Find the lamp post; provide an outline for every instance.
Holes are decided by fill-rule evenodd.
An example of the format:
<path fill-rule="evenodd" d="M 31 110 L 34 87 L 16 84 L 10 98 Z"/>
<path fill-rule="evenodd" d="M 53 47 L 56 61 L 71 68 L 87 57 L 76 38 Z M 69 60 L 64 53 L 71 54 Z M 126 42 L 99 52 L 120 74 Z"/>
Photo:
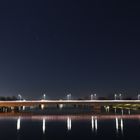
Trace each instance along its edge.
<path fill-rule="evenodd" d="M 43 94 L 43 100 L 46 100 L 46 94 Z"/>
<path fill-rule="evenodd" d="M 117 94 L 114 94 L 114 100 L 118 99 L 117 98 Z"/>
<path fill-rule="evenodd" d="M 67 96 L 67 100 L 71 100 L 71 94 L 68 94 Z"/>
<path fill-rule="evenodd" d="M 93 100 L 93 94 L 91 94 L 90 97 L 91 100 Z"/>
<path fill-rule="evenodd" d="M 94 94 L 94 98 L 96 101 L 97 97 L 96 94 Z"/>
<path fill-rule="evenodd" d="M 22 97 L 19 93 L 18 96 L 20 102 L 22 98 Z M 18 110 L 21 110 L 21 106 L 17 107 L 20 109 Z"/>
<path fill-rule="evenodd" d="M 122 94 L 119 94 L 119 97 L 121 101 L 122 99 Z"/>
<path fill-rule="evenodd" d="M 23 99 L 22 98 L 22 97 L 19 93 L 18 96 L 19 100 Z"/>

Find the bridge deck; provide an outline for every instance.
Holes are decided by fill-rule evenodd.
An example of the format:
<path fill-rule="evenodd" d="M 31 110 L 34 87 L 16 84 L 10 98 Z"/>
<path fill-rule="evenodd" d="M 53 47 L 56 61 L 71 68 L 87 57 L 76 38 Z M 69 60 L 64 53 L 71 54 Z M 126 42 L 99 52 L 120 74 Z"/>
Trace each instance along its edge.
<path fill-rule="evenodd" d="M 29 100 L 23 101 L 18 100 L 16 101 L 0 101 L 0 106 L 10 107 L 15 106 L 13 107 L 18 106 L 34 106 L 43 104 L 45 105 L 49 105 L 64 104 L 73 104 L 80 105 L 78 104 L 83 105 L 109 105 L 124 104 L 140 104 L 140 100 Z"/>

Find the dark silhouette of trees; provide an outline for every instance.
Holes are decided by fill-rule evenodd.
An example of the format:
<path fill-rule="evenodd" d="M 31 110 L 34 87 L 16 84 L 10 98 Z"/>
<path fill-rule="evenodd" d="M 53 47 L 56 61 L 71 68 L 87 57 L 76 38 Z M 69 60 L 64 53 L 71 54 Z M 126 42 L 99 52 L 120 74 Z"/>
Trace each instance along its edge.
<path fill-rule="evenodd" d="M 4 96 L 0 96 L 0 101 L 12 101 L 17 100 L 17 97 L 13 96 L 9 96 L 5 97 Z"/>

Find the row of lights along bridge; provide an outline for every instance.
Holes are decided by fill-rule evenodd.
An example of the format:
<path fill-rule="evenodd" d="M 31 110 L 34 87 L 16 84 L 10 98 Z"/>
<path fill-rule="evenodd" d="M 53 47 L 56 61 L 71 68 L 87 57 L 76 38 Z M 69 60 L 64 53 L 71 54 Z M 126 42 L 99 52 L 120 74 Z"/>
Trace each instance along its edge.
<path fill-rule="evenodd" d="M 114 94 L 114 100 L 122 100 L 122 94 Z M 97 95 L 95 94 L 91 94 L 90 96 L 90 100 L 97 100 Z M 67 100 L 71 100 L 72 99 L 71 96 L 72 98 L 71 94 L 67 94 Z M 19 94 L 18 93 L 18 98 L 19 100 L 23 100 L 22 96 Z M 43 94 L 42 99 L 42 100 L 46 100 L 46 94 Z M 140 100 L 140 94 L 137 95 L 137 100 Z"/>

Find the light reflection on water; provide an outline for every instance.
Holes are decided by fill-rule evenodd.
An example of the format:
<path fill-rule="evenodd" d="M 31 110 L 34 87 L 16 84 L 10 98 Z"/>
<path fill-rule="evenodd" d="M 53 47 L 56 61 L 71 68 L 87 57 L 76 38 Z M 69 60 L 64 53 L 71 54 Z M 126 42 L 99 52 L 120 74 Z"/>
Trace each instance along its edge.
<path fill-rule="evenodd" d="M 140 130 L 139 124 L 140 116 L 140 115 L 97 115 L 93 116 L 89 115 L 85 115 L 72 116 L 74 115 L 66 116 L 65 115 L 59 116 L 60 115 L 50 116 L 41 115 L 37 116 L 15 116 L 7 117 L 9 116 L 4 117 L 0 116 L 0 123 L 5 123 L 5 125 L 6 129 L 2 129 L 2 125 L 1 124 L 0 131 L 0 136 L 2 132 L 6 133 L 12 130 L 13 132 L 14 127 L 9 124 L 6 123 L 9 122 L 15 123 L 15 119 L 16 120 L 17 134 L 18 132 L 17 139 L 20 140 L 20 137 L 22 137 L 24 133 L 25 130 L 26 132 L 29 128 L 27 126 L 31 124 L 35 126 L 33 130 L 29 130 L 30 132 L 29 135 L 34 135 L 34 129 L 36 130 L 37 129 L 38 129 L 37 133 L 41 133 L 40 129 L 42 125 L 42 134 L 45 136 L 50 135 L 52 132 L 49 130 L 53 130 L 54 135 L 58 133 L 67 133 L 67 132 L 71 133 L 74 138 L 76 134 L 75 131 L 79 131 L 76 129 L 78 125 L 80 131 L 84 133 L 89 135 L 90 129 L 91 129 L 92 134 L 95 134 L 99 137 L 102 133 L 101 132 L 105 131 L 108 129 L 111 133 L 110 132 L 110 137 L 112 137 L 111 135 L 115 136 L 113 132 L 113 130 L 116 134 L 116 136 L 123 136 L 127 136 L 127 132 L 128 130 L 133 133 L 132 134 Z M 51 124 L 58 127 L 51 127 Z M 138 133 L 137 139 L 139 139 L 140 137 Z M 132 128 L 131 129 L 131 125 L 136 126 Z M 37 125 L 36 124 L 40 123 L 42 124 L 36 126 Z M 11 140 L 15 140 L 15 138 L 11 138 Z M 95 136 L 91 135 L 90 137 L 94 137 Z M 46 128 L 46 124 L 47 126 L 47 131 Z M 106 129 L 102 129 L 105 127 Z M 80 124 L 77 123 L 80 122 Z M 40 138 L 37 139 L 40 140 Z M 81 124 L 83 123 L 84 125 Z M 7 140 L 9 139 L 4 139 Z"/>
<path fill-rule="evenodd" d="M 118 126 L 119 128 L 118 118 L 116 116 L 116 133 L 118 133 Z"/>
<path fill-rule="evenodd" d="M 123 119 L 121 117 L 121 132 L 123 135 Z"/>
<path fill-rule="evenodd" d="M 94 133 L 94 131 L 97 132 L 98 127 L 98 123 L 97 116 L 92 116 L 91 119 L 91 129 Z"/>
<path fill-rule="evenodd" d="M 121 117 L 120 120 L 117 116 L 115 120 L 116 120 L 116 134 L 120 133 L 119 132 L 120 129 L 122 136 L 123 134 L 123 119 Z"/>
<path fill-rule="evenodd" d="M 46 121 L 44 117 L 43 119 L 43 123 L 42 126 L 43 134 L 45 134 L 46 125 Z"/>
<path fill-rule="evenodd" d="M 21 119 L 20 116 L 17 120 L 17 131 L 21 130 L 20 129 L 20 125 Z"/>
<path fill-rule="evenodd" d="M 67 117 L 67 129 L 68 131 L 71 130 L 72 123 L 71 122 L 71 118 L 69 117 Z"/>

